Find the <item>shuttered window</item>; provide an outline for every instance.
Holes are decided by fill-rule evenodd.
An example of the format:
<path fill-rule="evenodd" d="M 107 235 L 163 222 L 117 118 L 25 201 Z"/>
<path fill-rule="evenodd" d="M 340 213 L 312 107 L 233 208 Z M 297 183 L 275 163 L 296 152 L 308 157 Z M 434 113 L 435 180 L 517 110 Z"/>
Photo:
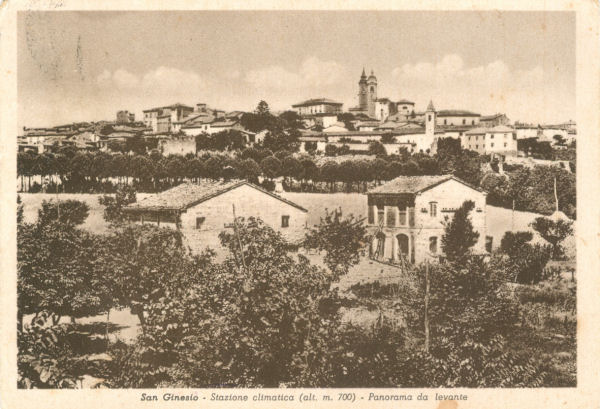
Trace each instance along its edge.
<path fill-rule="evenodd" d="M 392 208 L 388 208 L 387 215 L 387 226 L 390 227 L 395 227 L 396 223 L 396 215 L 395 208 L 391 207 Z"/>

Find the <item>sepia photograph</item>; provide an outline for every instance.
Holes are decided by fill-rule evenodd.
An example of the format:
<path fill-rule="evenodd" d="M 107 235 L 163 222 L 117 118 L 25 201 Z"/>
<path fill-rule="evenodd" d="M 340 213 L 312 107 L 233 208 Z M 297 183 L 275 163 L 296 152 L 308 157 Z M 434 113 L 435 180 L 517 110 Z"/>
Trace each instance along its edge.
<path fill-rule="evenodd" d="M 297 388 L 324 388 L 334 401 L 393 401 L 417 399 L 408 388 L 444 388 L 439 401 L 467 400 L 453 388 L 578 388 L 578 288 L 581 274 L 592 274 L 578 263 L 578 194 L 578 143 L 598 138 L 578 129 L 576 12 L 567 10 L 48 10 L 16 11 L 16 134 L 6 134 L 17 171 L 7 181 L 16 198 L 15 257 L 16 343 L 15 389 L 143 389 L 134 401 L 234 401 L 275 402 L 298 401 Z M 327 388 L 370 388 L 361 395 L 338 394 Z M 320 395 L 305 400 L 328 400 Z"/>

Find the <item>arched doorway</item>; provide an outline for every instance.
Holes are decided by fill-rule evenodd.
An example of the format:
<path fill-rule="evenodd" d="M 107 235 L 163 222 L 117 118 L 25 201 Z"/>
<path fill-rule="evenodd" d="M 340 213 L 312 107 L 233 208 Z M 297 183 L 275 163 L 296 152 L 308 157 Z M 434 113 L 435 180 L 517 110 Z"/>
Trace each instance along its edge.
<path fill-rule="evenodd" d="M 399 259 L 407 261 L 409 260 L 409 237 L 406 235 L 401 233 L 396 236 L 396 237 L 398 244 L 398 253 Z"/>

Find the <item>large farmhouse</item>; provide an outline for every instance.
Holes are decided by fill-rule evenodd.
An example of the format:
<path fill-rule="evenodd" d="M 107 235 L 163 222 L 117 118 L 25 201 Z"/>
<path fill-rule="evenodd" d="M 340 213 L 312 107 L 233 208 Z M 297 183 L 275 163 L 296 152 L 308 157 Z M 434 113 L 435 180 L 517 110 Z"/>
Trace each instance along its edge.
<path fill-rule="evenodd" d="M 451 175 L 440 176 L 402 176 L 392 180 L 368 192 L 368 226 L 374 237 L 370 250 L 371 257 L 383 261 L 406 261 L 416 263 L 442 255 L 441 242 L 444 231 L 444 221 L 452 219 L 454 213 L 467 199 L 475 202 L 475 208 L 471 215 L 471 219 L 474 229 L 479 232 L 479 239 L 473 250 L 477 252 L 485 251 L 486 229 L 485 221 L 486 201 L 486 193 Z"/>
<path fill-rule="evenodd" d="M 185 183 L 163 192 L 143 199 L 126 207 L 125 211 L 129 213 L 131 220 L 140 223 L 148 223 L 180 229 L 183 233 L 189 247 L 194 251 L 200 251 L 209 246 L 213 248 L 218 245 L 218 233 L 232 227 L 234 206 L 237 217 L 254 217 L 262 219 L 265 223 L 281 233 L 290 241 L 295 241 L 303 236 L 306 225 L 307 210 L 296 204 L 250 183 L 238 180 L 223 182 L 204 180 L 198 184 Z"/>

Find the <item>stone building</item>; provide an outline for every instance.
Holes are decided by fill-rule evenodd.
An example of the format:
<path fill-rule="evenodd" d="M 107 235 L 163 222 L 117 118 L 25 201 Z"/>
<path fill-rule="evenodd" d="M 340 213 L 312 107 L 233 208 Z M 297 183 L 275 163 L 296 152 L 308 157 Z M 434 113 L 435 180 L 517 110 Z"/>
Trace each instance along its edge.
<path fill-rule="evenodd" d="M 307 210 L 296 204 L 246 181 L 235 180 L 223 182 L 203 179 L 199 184 L 184 183 L 158 194 L 150 196 L 130 205 L 125 208 L 131 220 L 138 223 L 149 223 L 181 230 L 186 240 L 186 244 L 196 253 L 209 246 L 216 249 L 219 245 L 218 235 L 221 231 L 231 229 L 233 221 L 233 205 L 237 217 L 255 217 L 260 219 L 291 241 L 298 241 L 304 236 L 307 220 Z"/>
<path fill-rule="evenodd" d="M 311 116 L 315 114 L 337 114 L 342 112 L 343 103 L 337 102 L 330 99 L 324 98 L 317 98 L 313 99 L 306 100 L 296 104 L 293 104 L 292 107 L 300 116 Z"/>
<path fill-rule="evenodd" d="M 402 176 L 392 180 L 368 192 L 368 229 L 374 235 L 370 248 L 370 254 L 372 258 L 382 261 L 391 261 L 398 262 L 402 260 L 413 263 L 418 263 L 443 255 L 441 243 L 444 232 L 444 222 L 452 220 L 455 211 L 467 200 L 475 202 L 475 207 L 470 216 L 473 227 L 479 234 L 479 239 L 473 250 L 479 253 L 485 252 L 486 228 L 486 193 L 451 175 L 439 176 Z"/>

